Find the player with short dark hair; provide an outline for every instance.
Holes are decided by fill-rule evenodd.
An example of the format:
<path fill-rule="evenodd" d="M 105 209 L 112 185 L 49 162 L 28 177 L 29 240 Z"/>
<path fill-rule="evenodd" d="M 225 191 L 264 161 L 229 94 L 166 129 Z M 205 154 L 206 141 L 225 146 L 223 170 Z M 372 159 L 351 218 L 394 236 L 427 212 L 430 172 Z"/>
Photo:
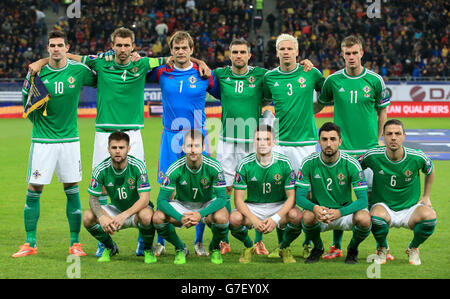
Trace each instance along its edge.
<path fill-rule="evenodd" d="M 434 231 L 437 221 L 436 213 L 432 207 L 430 199 L 431 189 L 434 177 L 434 169 L 432 161 L 420 150 L 413 149 L 403 146 L 406 133 L 402 122 L 396 119 L 390 119 L 383 126 L 383 138 L 386 145 L 368 150 L 360 159 L 362 169 L 371 168 L 373 172 L 373 181 L 372 194 L 369 201 L 372 224 L 372 232 L 378 244 L 377 253 L 378 258 L 375 262 L 386 263 L 388 250 L 387 237 L 390 227 L 403 227 L 414 231 L 414 236 L 406 251 L 409 257 L 409 263 L 415 265 L 421 265 L 418 247 L 430 237 Z M 425 173 L 423 194 L 421 196 L 420 172 Z"/>
<path fill-rule="evenodd" d="M 270 233 L 276 228 L 284 229 L 284 233 L 280 247 L 280 252 L 284 263 L 292 263 L 296 262 L 289 247 L 291 242 L 300 235 L 301 231 L 300 221 L 302 213 L 295 205 L 295 172 L 288 157 L 271 150 L 275 145 L 275 138 L 273 130 L 270 126 L 261 123 L 254 133 L 254 144 L 257 151 L 242 159 L 236 170 L 234 185 L 234 197 L 236 209 L 230 214 L 230 226 L 231 234 L 239 240 L 243 242 L 245 247 L 239 260 L 242 263 L 249 263 L 255 250 L 253 243 L 248 236 L 248 229 L 252 227 L 262 233 Z M 247 200 L 243 201 L 247 190 Z"/>
<path fill-rule="evenodd" d="M 302 221 L 303 229 L 308 238 L 314 243 L 314 247 L 310 255 L 304 263 L 314 263 L 319 260 L 324 251 L 320 233 L 327 230 L 353 230 L 353 236 L 347 250 L 346 263 L 351 264 L 357 263 L 358 249 L 359 244 L 370 234 L 371 226 L 371 221 L 367 206 L 367 186 L 363 172 L 357 160 L 340 150 L 342 140 L 339 134 L 339 128 L 336 124 L 327 122 L 320 128 L 319 141 L 322 151 L 312 154 L 304 159 L 297 175 L 296 190 L 296 203 L 304 209 Z M 357 201 L 352 202 L 352 188 L 355 192 Z M 307 199 L 308 190 L 311 189 L 311 200 Z"/>
<path fill-rule="evenodd" d="M 108 136 L 108 150 L 110 157 L 104 160 L 94 169 L 88 191 L 90 195 L 90 209 L 83 214 L 83 223 L 90 234 L 105 246 L 101 256 L 97 262 L 110 262 L 110 257 L 118 253 L 118 247 L 110 236 L 122 229 L 133 227 L 138 228 L 144 244 L 144 263 L 156 263 L 156 257 L 152 248 L 155 230 L 151 222 L 153 215 L 153 205 L 150 201 L 150 186 L 145 164 L 129 154 L 130 148 L 130 136 L 124 132 L 116 131 Z M 111 204 L 101 206 L 99 199 L 102 194 L 103 186 L 111 200 Z"/>
<path fill-rule="evenodd" d="M 80 93 L 83 86 L 95 86 L 96 78 L 92 71 L 86 66 L 66 58 L 66 54 L 69 48 L 66 35 L 60 31 L 51 31 L 48 35 L 47 50 L 49 54 L 49 63 L 41 71 L 39 75 L 41 80 L 50 94 L 51 98 L 47 103 L 45 109 L 36 109 L 27 116 L 33 124 L 32 141 L 29 158 L 29 164 L 27 176 L 28 188 L 26 198 L 24 214 L 27 237 L 25 243 L 13 257 L 21 257 L 37 253 L 36 238 L 37 223 L 40 215 L 40 199 L 44 186 L 50 183 L 54 172 L 58 177 L 59 181 L 62 182 L 67 199 L 66 213 L 69 224 L 70 236 L 70 246 L 69 253 L 81 256 L 86 255 L 82 249 L 78 239 L 81 226 L 81 207 L 78 183 L 82 180 L 81 167 L 80 140 L 77 125 L 77 111 Z M 24 104 L 34 91 L 30 89 L 31 73 L 27 74 L 22 91 Z"/>
<path fill-rule="evenodd" d="M 174 162 L 168 169 L 162 181 L 161 187 L 157 202 L 158 210 L 154 213 L 153 222 L 159 235 L 176 247 L 174 264 L 184 264 L 189 251 L 175 232 L 174 225 L 188 228 L 202 222 L 210 226 L 213 235 L 209 248 L 212 263 L 220 265 L 223 261 L 220 251 L 220 241 L 227 235 L 229 223 L 227 210 L 224 208 L 226 203 L 226 189 L 222 167 L 217 161 L 201 153 L 205 150 L 204 136 L 200 131 L 192 129 L 185 134 L 183 140 L 183 151 L 187 154 Z M 171 195 L 176 190 L 175 198 L 170 201 Z"/>

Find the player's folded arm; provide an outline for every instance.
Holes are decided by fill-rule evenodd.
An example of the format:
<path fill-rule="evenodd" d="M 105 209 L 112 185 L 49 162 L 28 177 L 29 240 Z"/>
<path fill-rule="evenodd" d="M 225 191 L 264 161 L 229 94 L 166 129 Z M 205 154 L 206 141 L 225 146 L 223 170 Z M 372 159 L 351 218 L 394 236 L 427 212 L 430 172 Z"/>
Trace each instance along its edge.
<path fill-rule="evenodd" d="M 368 204 L 368 202 L 367 187 L 363 188 L 359 188 L 359 189 L 354 188 L 354 190 L 357 200 L 352 202 L 352 203 L 339 209 L 340 213 L 341 213 L 341 217 L 344 216 L 351 214 L 363 209 L 367 208 Z"/>
<path fill-rule="evenodd" d="M 202 217 L 202 218 L 207 216 L 221 209 L 226 206 L 227 201 L 226 186 L 221 186 L 223 187 L 214 187 L 214 191 L 216 198 L 210 205 L 206 207 L 199 211 L 199 212 Z"/>
<path fill-rule="evenodd" d="M 303 183 L 297 182 L 296 185 L 296 205 L 300 206 L 302 208 L 310 211 L 313 212 L 314 206 L 317 205 L 307 199 L 307 195 L 309 191 L 309 185 Z"/>
<path fill-rule="evenodd" d="M 175 219 L 180 222 L 183 216 L 183 215 L 178 212 L 171 206 L 169 202 L 173 189 L 161 186 L 161 188 L 157 198 L 157 208 L 167 215 Z"/>

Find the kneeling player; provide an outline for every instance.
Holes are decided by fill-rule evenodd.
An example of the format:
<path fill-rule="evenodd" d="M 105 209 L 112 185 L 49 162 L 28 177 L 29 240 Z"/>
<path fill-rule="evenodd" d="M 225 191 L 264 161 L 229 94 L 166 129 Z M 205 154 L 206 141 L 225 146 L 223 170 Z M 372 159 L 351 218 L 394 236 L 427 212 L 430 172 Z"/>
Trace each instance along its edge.
<path fill-rule="evenodd" d="M 260 125 L 257 129 L 254 136 L 254 144 L 257 151 L 242 159 L 236 170 L 234 186 L 235 192 L 234 198 L 236 209 L 230 214 L 230 226 L 231 234 L 244 243 L 245 247 L 239 261 L 243 263 L 249 263 L 255 250 L 253 243 L 248 235 L 248 228 L 254 227 L 258 231 L 262 233 L 271 233 L 276 227 L 279 232 L 284 228 L 280 251 L 284 263 L 292 263 L 296 262 L 289 247 L 292 241 L 301 234 L 301 226 L 300 222 L 302 214 L 299 208 L 295 208 L 295 172 L 288 157 L 282 154 L 271 151 L 275 144 L 275 138 L 271 127 L 266 125 Z M 243 201 L 247 190 L 247 200 Z"/>
<path fill-rule="evenodd" d="M 322 151 L 313 154 L 304 159 L 298 174 L 298 179 L 296 183 L 296 203 L 304 209 L 302 224 L 306 237 L 314 242 L 314 247 L 310 255 L 304 263 L 316 263 L 324 251 L 320 233 L 327 230 L 353 230 L 353 236 L 347 250 L 346 264 L 357 264 L 358 248 L 359 244 L 370 234 L 371 222 L 369 213 L 366 208 L 368 204 L 367 191 L 367 185 L 360 165 L 357 160 L 338 149 L 342 142 L 339 126 L 329 122 L 323 125 L 319 131 L 319 143 Z M 352 186 L 358 199 L 352 203 Z M 308 189 L 311 188 L 312 200 L 307 200 Z"/>
<path fill-rule="evenodd" d="M 133 227 L 138 228 L 144 244 L 144 263 L 153 263 L 157 261 L 152 248 L 155 230 L 151 222 L 153 215 L 153 206 L 149 200 L 150 187 L 146 168 L 143 162 L 128 154 L 130 149 L 129 142 L 129 137 L 125 132 L 115 131 L 108 137 L 108 150 L 111 156 L 104 160 L 94 169 L 91 182 L 88 191 L 90 195 L 90 209 L 83 214 L 83 224 L 92 236 L 105 245 L 105 249 L 97 262 L 110 262 L 110 257 L 118 253 L 118 247 L 110 236 L 122 229 Z M 102 186 L 106 189 L 107 193 L 111 200 L 111 204 L 100 206 L 99 198 L 102 194 Z"/>
<path fill-rule="evenodd" d="M 383 138 L 386 146 L 369 150 L 360 158 L 361 166 L 365 168 L 372 168 L 374 175 L 372 193 L 370 200 L 371 209 L 370 213 L 372 220 L 372 232 L 379 246 L 377 253 L 379 263 L 386 264 L 387 246 L 386 238 L 390 227 L 404 227 L 414 231 L 414 236 L 406 251 L 409 257 L 409 263 L 415 265 L 421 265 L 418 248 L 434 231 L 437 221 L 435 212 L 431 206 L 430 195 L 434 174 L 434 168 L 432 162 L 422 151 L 409 148 L 402 145 L 406 135 L 403 124 L 399 120 L 393 119 L 386 122 L 383 129 Z M 422 197 L 420 195 L 420 170 L 425 174 L 424 189 Z"/>
<path fill-rule="evenodd" d="M 202 221 L 210 227 L 213 235 L 209 248 L 212 263 L 220 265 L 223 261 L 220 251 L 220 241 L 228 234 L 229 220 L 229 215 L 225 207 L 227 199 L 223 170 L 219 162 L 201 153 L 205 150 L 205 139 L 201 132 L 194 130 L 190 130 L 185 134 L 183 142 L 183 151 L 187 154 L 174 162 L 168 169 L 163 180 L 157 202 L 158 210 L 154 213 L 153 222 L 159 235 L 176 247 L 174 264 L 186 264 L 186 257 L 189 252 L 184 244 L 175 232 L 174 225 L 188 227 L 195 226 Z M 170 200 L 171 194 L 176 190 L 175 200 Z"/>

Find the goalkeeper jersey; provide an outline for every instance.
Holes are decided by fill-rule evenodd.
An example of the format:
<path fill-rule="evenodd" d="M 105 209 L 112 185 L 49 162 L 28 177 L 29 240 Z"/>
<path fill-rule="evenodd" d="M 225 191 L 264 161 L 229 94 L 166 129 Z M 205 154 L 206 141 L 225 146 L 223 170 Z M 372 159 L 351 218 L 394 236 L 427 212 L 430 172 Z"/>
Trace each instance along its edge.
<path fill-rule="evenodd" d="M 41 70 L 39 76 L 51 96 L 46 106 L 47 116 L 43 115 L 45 108 L 38 109 L 30 113 L 29 118 L 33 122 L 32 137 L 32 141 L 39 143 L 51 143 L 72 142 L 79 141 L 79 135 L 77 125 L 77 112 L 80 93 L 83 86 L 95 86 L 96 82 L 96 77 L 90 69 L 85 65 L 68 59 L 64 67 L 56 69 L 47 64 Z M 22 89 L 23 101 L 25 106 L 27 99 L 30 86 L 30 73 L 26 78 Z"/>
<path fill-rule="evenodd" d="M 263 68 L 248 66 L 248 71 L 244 74 L 234 74 L 230 65 L 222 68 L 216 68 L 213 72 L 219 82 L 220 88 L 222 111 L 222 130 L 219 138 L 227 142 L 242 143 L 252 143 L 254 132 L 259 123 L 259 118 L 261 117 L 263 98 L 264 100 L 263 87 L 263 78 L 267 70 Z"/>
<path fill-rule="evenodd" d="M 287 199 L 286 190 L 290 190 L 295 188 L 295 172 L 288 157 L 282 154 L 276 152 L 272 152 L 272 162 L 265 166 L 261 165 L 256 156 L 256 152 L 251 154 L 242 159 L 236 170 L 233 188 L 240 190 L 247 190 L 247 198 L 244 202 L 251 203 L 272 203 L 285 201 Z"/>
<path fill-rule="evenodd" d="M 97 105 L 96 128 L 97 131 L 140 129 L 144 127 L 144 91 L 146 74 L 150 70 L 158 66 L 163 62 L 162 58 L 154 58 L 144 57 L 135 62 L 130 61 L 127 65 L 120 65 L 114 61 L 108 61 L 92 56 L 84 56 L 81 61 L 97 72 L 98 79 L 97 88 Z"/>
<path fill-rule="evenodd" d="M 296 68 L 289 72 L 284 72 L 278 67 L 266 73 L 264 79 L 264 87 L 265 97 L 269 99 L 273 99 L 276 117 L 279 121 L 278 144 L 285 146 L 306 146 L 316 144 L 318 138 L 313 106 L 313 96 L 314 90 L 320 92 L 324 79 L 320 71 L 315 68 L 305 73 L 299 63 Z"/>
<path fill-rule="evenodd" d="M 113 166 L 110 157 L 102 161 L 94 170 L 92 174 L 92 178 L 88 189 L 88 193 L 95 196 L 102 196 L 102 187 L 105 187 L 112 204 L 122 212 L 133 206 L 135 202 L 139 200 L 139 193 L 151 191 L 151 188 L 148 179 L 147 171 L 144 163 L 138 159 L 128 154 L 127 160 L 128 158 L 127 166 L 122 170 L 118 171 Z M 154 206 L 150 203 L 152 207 Z"/>
<path fill-rule="evenodd" d="M 393 161 L 389 159 L 386 153 L 386 146 L 382 147 L 371 149 L 361 156 L 359 160 L 363 169 L 367 168 L 371 168 L 373 172 L 373 182 L 372 191 L 370 199 L 370 205 L 380 202 L 386 203 L 388 207 L 395 211 L 406 209 L 416 204 L 419 200 L 421 196 L 420 171 L 429 176 L 433 170 L 433 162 L 420 150 L 403 147 L 404 151 L 404 157 L 399 161 Z"/>
<path fill-rule="evenodd" d="M 296 184 L 297 188 L 302 188 L 308 190 L 311 188 L 312 202 L 319 205 L 334 209 L 338 209 L 352 204 L 352 187 L 354 190 L 367 191 L 367 184 L 361 167 L 357 160 L 344 152 L 339 151 L 339 158 L 335 163 L 329 164 L 322 160 L 321 152 L 314 153 L 304 159 L 297 175 L 297 180 Z"/>
<path fill-rule="evenodd" d="M 369 149 L 378 146 L 378 129 L 377 110 L 386 107 L 390 104 L 390 99 L 384 82 L 381 76 L 365 68 L 359 76 L 352 76 L 348 75 L 345 69 L 340 70 L 327 77 L 318 100 L 320 104 L 329 105 L 334 104 L 334 122 L 341 128 L 342 142 L 341 149 L 353 155 L 358 156 L 362 154 Z"/>

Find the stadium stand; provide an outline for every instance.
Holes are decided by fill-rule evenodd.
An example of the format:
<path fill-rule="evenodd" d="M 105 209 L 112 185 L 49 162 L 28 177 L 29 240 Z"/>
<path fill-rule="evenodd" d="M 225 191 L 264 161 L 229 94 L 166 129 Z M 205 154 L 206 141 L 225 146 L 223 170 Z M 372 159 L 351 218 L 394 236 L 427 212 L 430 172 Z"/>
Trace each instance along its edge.
<path fill-rule="evenodd" d="M 164 56 L 169 54 L 167 39 L 175 30 L 188 30 L 196 40 L 195 56 L 204 60 L 213 68 L 227 64 L 228 44 L 235 37 L 245 37 L 253 43 L 253 56 L 250 62 L 270 69 L 277 65 L 275 54 L 275 36 L 284 32 L 298 36 L 300 47 L 300 56 L 311 60 L 326 76 L 343 67 L 343 61 L 339 56 L 340 49 L 339 42 L 345 36 L 351 33 L 361 36 L 366 43 L 364 60 L 367 67 L 391 80 L 402 77 L 411 79 L 427 77 L 438 81 L 448 76 L 448 41 L 450 28 L 448 24 L 449 8 L 445 1 L 426 1 L 413 6 L 406 2 L 381 2 L 381 19 L 366 17 L 367 3 L 361 2 L 336 0 L 304 1 L 276 0 L 276 11 L 267 11 L 266 7 L 257 13 L 254 0 L 188 0 L 129 0 L 125 1 L 109 0 L 83 0 L 81 7 L 81 18 L 65 18 L 66 5 L 59 0 L 36 1 L 24 0 L 15 1 L 7 0 L 0 3 L 1 38 L 0 55 L 0 78 L 21 78 L 25 77 L 27 64 L 45 55 L 45 36 L 48 30 L 56 28 L 68 31 L 72 52 L 84 54 L 101 52 L 108 48 L 109 35 L 118 26 L 130 27 L 135 31 L 137 50 L 147 56 Z M 53 22 L 46 21 L 46 16 L 57 13 L 60 17 Z"/>
<path fill-rule="evenodd" d="M 449 75 L 448 64 L 448 41 L 450 30 L 448 22 L 449 14 L 449 4 L 444 1 L 421 1 L 412 5 L 407 1 L 380 1 L 381 11 L 380 18 L 370 18 L 366 16 L 367 4 L 363 1 L 322 0 L 313 2 L 303 1 L 277 0 L 278 22 L 278 32 L 288 32 L 298 37 L 301 52 L 299 56 L 310 58 L 313 62 L 326 75 L 344 67 L 343 60 L 339 57 L 340 47 L 340 42 L 346 35 L 355 34 L 361 37 L 365 42 L 365 55 L 364 59 L 367 67 L 387 78 L 394 80 L 400 77 L 406 77 L 411 80 L 420 77 L 428 77 L 434 80 L 444 78 Z M 269 60 L 265 67 L 271 68 L 276 65 L 273 60 Z"/>

